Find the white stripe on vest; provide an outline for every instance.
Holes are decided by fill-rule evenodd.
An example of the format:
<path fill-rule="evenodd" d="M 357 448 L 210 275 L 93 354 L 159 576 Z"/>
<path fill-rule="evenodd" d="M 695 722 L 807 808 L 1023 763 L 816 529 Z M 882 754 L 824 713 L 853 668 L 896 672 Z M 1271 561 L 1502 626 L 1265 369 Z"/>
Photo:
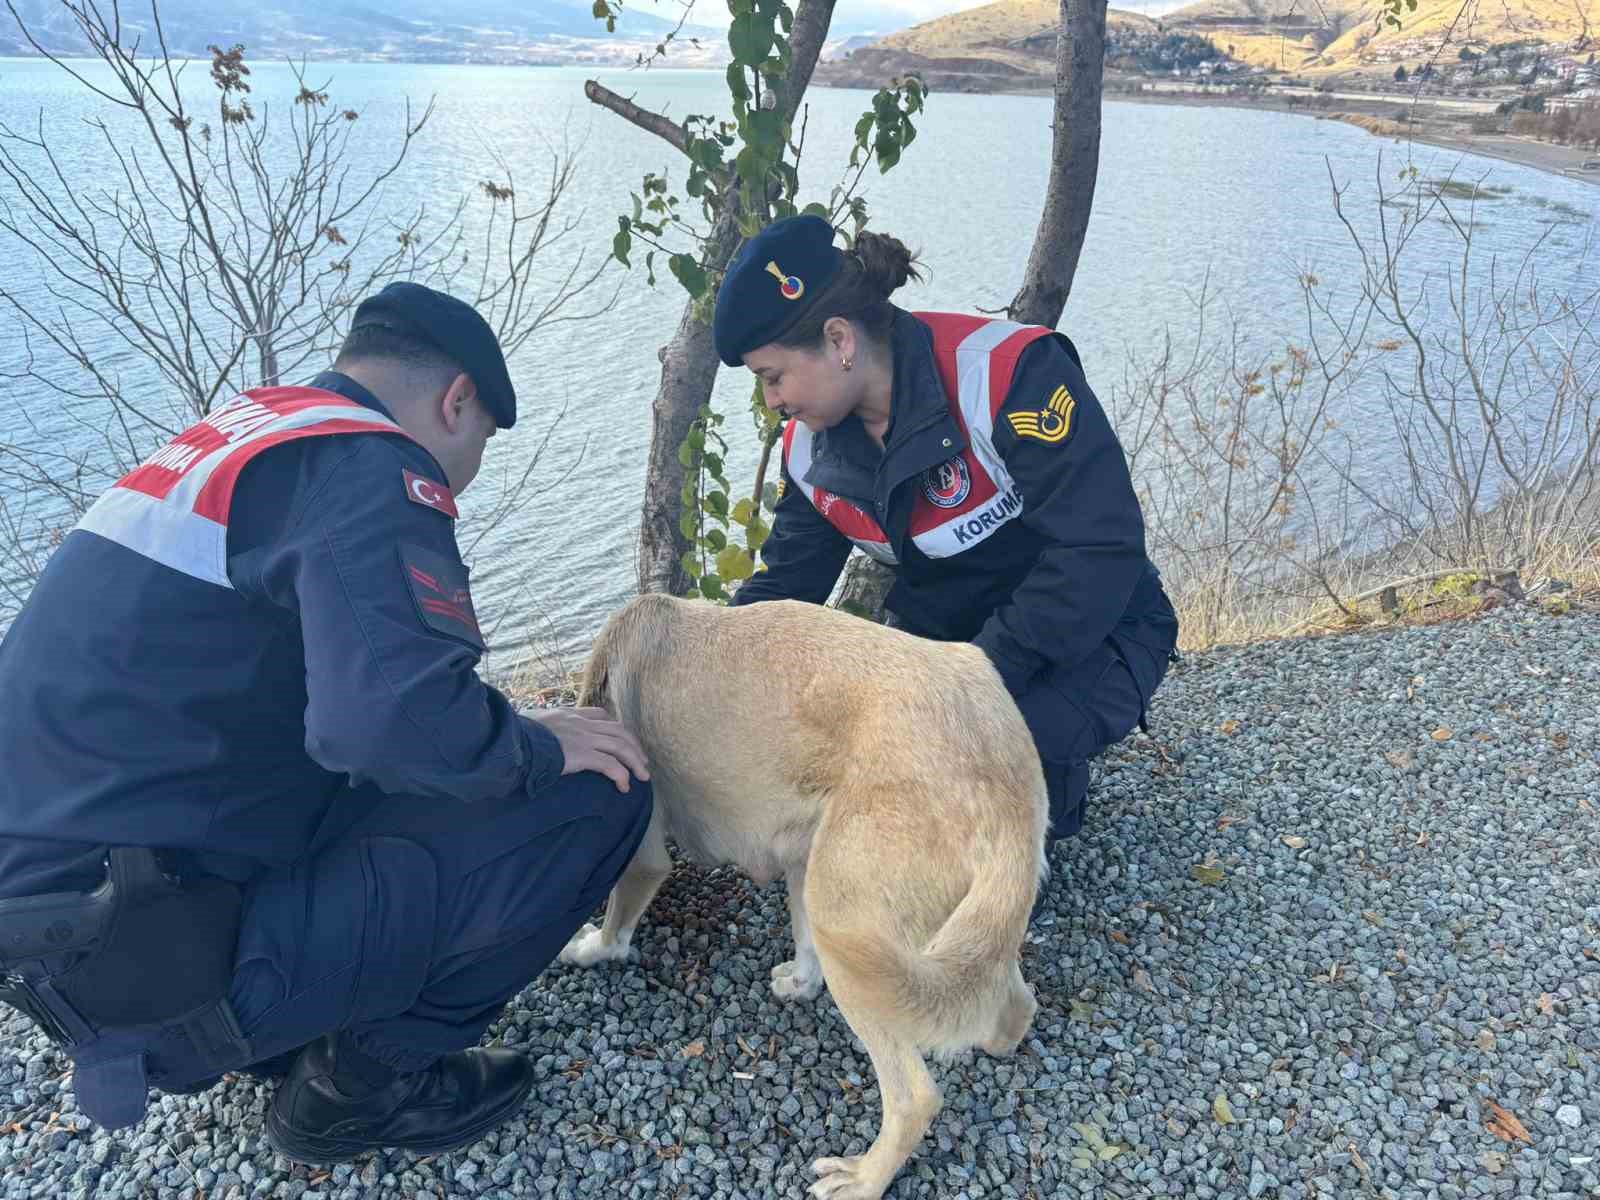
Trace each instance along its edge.
<path fill-rule="evenodd" d="M 994 395 L 993 358 L 995 351 L 1021 334 L 1025 343 L 1049 334 L 1048 329 L 1000 320 L 981 322 L 959 342 L 953 350 L 956 394 L 951 403 L 952 414 L 967 430 L 969 449 L 924 475 L 912 511 L 909 534 L 920 551 L 930 558 L 950 558 L 983 542 L 1023 512 L 1023 496 L 994 445 L 994 419 L 1000 403 Z M 786 465 L 797 486 L 825 518 L 866 553 L 893 566 L 897 559 L 879 523 L 859 506 L 804 481 L 813 458 L 813 433 L 799 422 L 791 421 L 785 435 Z M 1000 378 L 1009 386 L 1009 365 Z M 940 314 L 925 314 L 936 321 Z"/>
<path fill-rule="evenodd" d="M 319 388 L 276 388 L 244 393 L 172 440 L 97 499 L 75 528 L 94 533 L 181 573 L 221 587 L 232 588 L 227 572 L 227 512 L 238 470 L 259 452 L 284 441 L 310 436 L 355 432 L 405 433 L 400 426 L 382 414 Z M 207 484 L 225 465 L 233 472 L 215 496 L 197 510 Z"/>
<path fill-rule="evenodd" d="M 897 559 L 881 527 L 871 515 L 853 503 L 805 481 L 804 477 L 812 463 L 812 433 L 802 423 L 791 419 L 785 431 L 785 464 L 796 485 L 822 516 L 868 555 L 888 565 L 897 565 Z"/>

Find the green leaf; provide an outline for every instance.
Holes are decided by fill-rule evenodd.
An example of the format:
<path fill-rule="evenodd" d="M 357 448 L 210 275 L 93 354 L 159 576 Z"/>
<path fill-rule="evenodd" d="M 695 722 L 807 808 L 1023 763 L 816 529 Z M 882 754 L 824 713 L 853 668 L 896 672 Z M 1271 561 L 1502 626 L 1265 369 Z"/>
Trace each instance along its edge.
<path fill-rule="evenodd" d="M 706 433 L 702 425 L 696 424 L 691 427 L 686 440 L 687 444 L 697 451 L 701 451 L 704 449 Z"/>
<path fill-rule="evenodd" d="M 1197 864 L 1191 867 L 1190 875 L 1204 885 L 1213 886 L 1221 884 L 1226 878 L 1225 872 L 1219 868 Z"/>
<path fill-rule="evenodd" d="M 720 517 L 726 517 L 729 509 L 728 499 L 725 493 L 718 491 L 712 491 L 705 496 L 704 506 L 706 510 Z"/>
<path fill-rule="evenodd" d="M 705 457 L 705 468 L 712 476 L 720 478 L 723 472 L 723 460 L 720 454 L 708 453 Z"/>
<path fill-rule="evenodd" d="M 814 202 L 809 204 L 802 210 L 802 214 L 816 216 L 826 220 L 830 217 L 829 210 L 827 206 L 819 202 Z"/>
<path fill-rule="evenodd" d="M 685 511 L 680 517 L 679 527 L 681 535 L 686 539 L 693 539 L 696 531 L 696 525 L 692 513 Z"/>
<path fill-rule="evenodd" d="M 678 449 L 678 460 L 683 467 L 689 468 L 694 465 L 695 450 L 690 441 L 686 440 Z"/>
<path fill-rule="evenodd" d="M 727 66 L 726 79 L 730 93 L 737 104 L 748 104 L 751 98 L 751 94 L 745 76 L 744 69 L 737 61 Z"/>
<path fill-rule="evenodd" d="M 714 553 L 720 553 L 726 548 L 728 544 L 726 535 L 719 529 L 713 528 L 707 532 L 705 539 L 706 546 Z"/>
<path fill-rule="evenodd" d="M 722 579 L 734 581 L 742 580 L 750 577 L 754 570 L 754 562 L 748 552 L 741 547 L 730 545 L 718 554 L 716 560 L 717 569 Z"/>
<path fill-rule="evenodd" d="M 700 565 L 697 554 L 693 550 L 685 552 L 681 557 L 679 562 L 688 576 L 692 579 L 697 578 L 700 573 Z"/>
<path fill-rule="evenodd" d="M 711 573 L 702 577 L 699 582 L 702 593 L 706 598 L 715 600 L 723 598 L 722 582 L 718 575 Z"/>
<path fill-rule="evenodd" d="M 768 511 L 774 511 L 778 501 L 776 481 L 769 481 L 764 484 L 762 496 L 762 506 Z"/>
<path fill-rule="evenodd" d="M 735 171 L 744 183 L 758 182 L 764 179 L 771 165 L 772 158 L 765 147 L 759 143 L 748 143 L 735 159 Z M 759 232 L 761 225 L 761 218 L 753 215 L 754 231 Z M 746 236 L 754 236 L 753 232 Z"/>
<path fill-rule="evenodd" d="M 757 516 L 747 527 L 746 538 L 748 547 L 752 553 L 757 552 L 763 547 L 771 532 L 771 528 Z"/>
<path fill-rule="evenodd" d="M 757 67 L 767 58 L 773 44 L 774 31 L 771 19 L 749 14 L 736 16 L 730 25 L 728 41 L 736 63 L 751 67 Z"/>
<path fill-rule="evenodd" d="M 754 511 L 750 498 L 746 497 L 739 500 L 735 505 L 732 511 L 732 520 L 742 526 L 748 524 Z"/>
<path fill-rule="evenodd" d="M 777 148 L 784 139 L 782 121 L 779 113 L 774 110 L 758 110 L 749 114 L 748 125 L 751 137 L 769 147 Z"/>
<path fill-rule="evenodd" d="M 625 267 L 631 267 L 628 257 L 631 246 L 631 236 L 625 227 L 613 237 L 613 255 Z"/>
<path fill-rule="evenodd" d="M 697 299 L 707 290 L 707 277 L 703 268 L 696 259 L 687 254 L 673 254 L 668 261 L 668 265 L 674 276 L 691 296 Z"/>

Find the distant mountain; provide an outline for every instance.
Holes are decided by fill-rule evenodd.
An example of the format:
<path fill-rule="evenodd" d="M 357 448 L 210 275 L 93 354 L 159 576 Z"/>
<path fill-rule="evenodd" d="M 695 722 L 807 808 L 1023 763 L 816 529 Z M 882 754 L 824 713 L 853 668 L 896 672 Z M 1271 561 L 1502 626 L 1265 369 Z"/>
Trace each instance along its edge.
<path fill-rule="evenodd" d="M 628 61 L 674 28 L 676 23 L 656 14 L 648 3 L 628 4 L 614 35 L 593 17 L 590 0 L 474 0 L 470 5 L 447 0 L 393 0 L 382 7 L 346 0 L 161 0 L 159 25 L 173 54 L 204 55 L 209 44 L 244 44 L 250 57 L 470 63 L 550 63 L 570 61 Z M 69 55 L 85 54 L 89 48 L 60 0 L 11 0 L 22 20 L 48 51 Z M 723 31 L 687 25 L 678 35 L 685 53 L 674 57 L 706 66 L 727 58 Z M 136 0 L 119 5 L 122 25 L 127 37 L 139 37 L 145 46 L 156 45 L 156 23 L 149 3 Z M 0 56 L 34 53 L 9 13 L 0 14 Z M 698 52 L 690 42 L 697 37 L 703 44 Z"/>
<path fill-rule="evenodd" d="M 870 35 L 855 35 L 850 37 L 831 39 L 825 43 L 820 56 L 820 62 L 829 62 L 842 59 L 855 52 L 873 44 L 878 39 Z"/>

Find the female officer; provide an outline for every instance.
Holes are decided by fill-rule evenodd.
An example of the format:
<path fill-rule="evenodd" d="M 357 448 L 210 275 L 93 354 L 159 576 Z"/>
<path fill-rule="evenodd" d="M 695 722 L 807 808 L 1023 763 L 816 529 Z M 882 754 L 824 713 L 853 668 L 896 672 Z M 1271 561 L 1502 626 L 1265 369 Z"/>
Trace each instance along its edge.
<path fill-rule="evenodd" d="M 976 642 L 991 658 L 1033 732 L 1049 787 L 1052 840 L 1082 828 L 1089 758 L 1133 731 L 1165 673 L 1177 636 L 1177 619 L 1145 550 L 1142 514 L 1119 442 L 1083 374 L 1077 352 L 1067 337 L 1041 327 L 955 314 L 906 312 L 887 297 L 914 274 L 908 249 L 892 237 L 863 232 L 850 253 L 835 248 L 831 224 L 816 216 L 779 220 L 747 243 L 728 270 L 716 307 L 713 338 L 724 363 L 749 367 L 761 380 L 766 403 L 787 417 L 779 500 L 760 571 L 738 589 L 733 604 L 788 598 L 825 603 L 853 544 L 896 570 L 886 605 L 899 628 L 927 638 Z"/>

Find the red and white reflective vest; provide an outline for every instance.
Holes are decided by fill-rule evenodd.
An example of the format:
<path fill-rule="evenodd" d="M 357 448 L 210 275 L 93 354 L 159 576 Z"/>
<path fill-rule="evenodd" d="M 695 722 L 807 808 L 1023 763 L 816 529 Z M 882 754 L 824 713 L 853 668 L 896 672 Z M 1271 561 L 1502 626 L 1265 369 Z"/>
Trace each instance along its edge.
<path fill-rule="evenodd" d="M 227 572 L 227 526 L 234 490 L 243 468 L 260 452 L 293 439 L 346 433 L 377 432 L 408 435 L 389 417 L 331 392 L 312 387 L 275 387 L 248 390 L 177 436 L 104 493 L 84 515 L 77 525 L 194 579 L 232 589 Z"/>
<path fill-rule="evenodd" d="M 949 558 L 977 545 L 1022 513 L 1024 500 L 992 441 L 996 421 L 1008 394 L 1019 356 L 1033 342 L 1052 333 L 1048 328 L 958 314 L 920 312 L 913 314 L 933 332 L 934 357 L 952 417 L 967 438 L 968 448 L 923 475 L 908 525 L 912 541 L 928 558 Z M 897 559 L 885 533 L 872 514 L 840 496 L 804 482 L 811 464 L 813 433 L 798 421 L 790 421 L 784 433 L 785 461 L 790 478 L 821 515 L 862 550 L 879 561 L 894 565 Z"/>

